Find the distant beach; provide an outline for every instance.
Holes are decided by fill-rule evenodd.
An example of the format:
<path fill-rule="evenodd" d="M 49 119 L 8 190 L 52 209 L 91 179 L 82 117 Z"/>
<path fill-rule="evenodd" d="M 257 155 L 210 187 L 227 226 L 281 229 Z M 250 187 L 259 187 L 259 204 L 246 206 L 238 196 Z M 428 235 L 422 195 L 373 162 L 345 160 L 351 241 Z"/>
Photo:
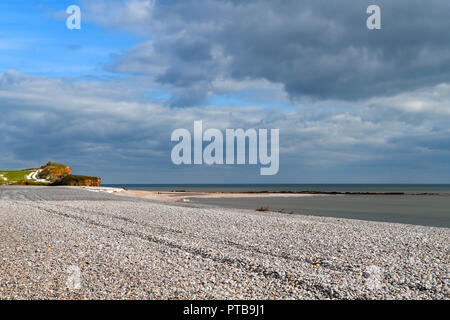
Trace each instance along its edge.
<path fill-rule="evenodd" d="M 210 192 L 241 192 L 292 191 L 312 191 L 335 192 L 391 192 L 424 193 L 445 193 L 450 195 L 450 184 L 102 184 L 103 187 L 121 188 L 123 186 L 130 190 L 155 191 L 172 191 L 176 190 Z"/>

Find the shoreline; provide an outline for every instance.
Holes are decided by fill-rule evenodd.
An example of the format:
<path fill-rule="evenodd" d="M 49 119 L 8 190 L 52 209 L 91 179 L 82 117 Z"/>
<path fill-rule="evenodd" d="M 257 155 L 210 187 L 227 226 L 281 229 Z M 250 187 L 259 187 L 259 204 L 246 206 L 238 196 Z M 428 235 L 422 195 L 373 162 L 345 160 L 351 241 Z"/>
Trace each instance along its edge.
<path fill-rule="evenodd" d="M 450 198 L 448 194 L 412 193 L 406 193 L 399 195 L 392 195 L 392 193 L 368 193 L 338 194 L 333 193 L 323 194 L 311 194 L 283 192 L 224 192 L 170 191 L 126 190 L 116 187 L 89 187 L 71 186 L 49 187 L 22 186 L 10 187 L 0 187 L 0 191 L 9 188 L 25 189 L 30 188 L 50 188 L 54 189 L 63 188 L 75 190 L 81 190 L 98 195 L 106 194 L 124 198 L 154 201 L 169 204 L 176 203 L 199 207 L 209 207 L 221 209 L 247 210 L 259 212 L 271 212 L 286 215 L 296 215 L 355 220 L 374 222 L 390 223 L 450 229 L 450 217 L 447 209 L 450 204 Z"/>
<path fill-rule="evenodd" d="M 119 196 L 171 203 L 188 203 L 199 206 L 208 206 L 220 208 L 239 209 L 295 215 L 304 215 L 392 223 L 450 228 L 450 216 L 448 210 L 450 203 L 450 198 L 446 195 L 407 193 L 370 193 L 362 192 L 338 194 L 334 192 L 326 193 L 280 192 L 222 192 L 212 191 L 208 192 L 180 191 L 159 191 L 125 190 L 118 188 L 88 188 L 90 191 L 115 194 Z"/>
<path fill-rule="evenodd" d="M 222 199 L 245 198 L 280 198 L 305 197 L 339 195 L 372 195 L 376 196 L 391 195 L 412 195 L 425 196 L 446 195 L 446 193 L 430 192 L 403 192 L 379 191 L 375 192 L 367 191 L 347 191 L 343 192 L 339 191 L 184 191 L 179 191 L 175 190 L 171 191 L 163 190 L 138 190 L 109 187 L 76 187 L 95 192 L 100 192 L 113 193 L 117 195 L 148 199 L 171 202 L 179 202 L 188 201 L 192 199 Z"/>
<path fill-rule="evenodd" d="M 217 199 L 248 198 L 259 198 L 282 197 L 305 197 L 322 196 L 327 194 L 282 193 L 270 192 L 264 192 L 260 193 L 256 192 L 217 192 L 213 191 L 209 192 L 183 191 L 158 191 L 136 190 L 125 190 L 121 188 L 103 187 L 75 187 L 94 192 L 100 192 L 114 194 L 120 196 L 132 197 L 146 199 L 168 202 L 181 202 L 188 201 L 192 199 L 210 199 L 212 198 Z"/>

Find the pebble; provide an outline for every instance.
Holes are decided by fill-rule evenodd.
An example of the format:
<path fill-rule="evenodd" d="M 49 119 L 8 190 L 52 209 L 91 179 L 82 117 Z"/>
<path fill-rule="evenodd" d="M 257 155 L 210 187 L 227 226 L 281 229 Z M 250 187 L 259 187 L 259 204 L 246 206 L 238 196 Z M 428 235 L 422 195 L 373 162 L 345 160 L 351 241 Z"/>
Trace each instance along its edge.
<path fill-rule="evenodd" d="M 174 204 L 91 192 L 77 188 L 58 187 L 54 188 L 0 187 L 0 299 L 388 299 L 450 299 L 448 274 L 450 229 L 297 215 L 208 207 L 192 204 Z M 78 281 L 79 287 L 72 285 Z"/>

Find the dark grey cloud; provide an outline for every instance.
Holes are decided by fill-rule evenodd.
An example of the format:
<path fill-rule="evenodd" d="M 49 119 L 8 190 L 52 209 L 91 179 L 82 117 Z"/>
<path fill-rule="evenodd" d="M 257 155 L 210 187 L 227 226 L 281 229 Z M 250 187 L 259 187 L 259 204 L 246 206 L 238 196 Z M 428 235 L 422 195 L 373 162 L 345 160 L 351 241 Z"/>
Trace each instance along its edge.
<path fill-rule="evenodd" d="M 157 1 L 155 7 L 147 6 L 148 18 L 136 21 L 130 19 L 108 20 L 108 14 L 102 14 L 101 22 L 137 32 L 152 39 L 145 45 L 138 46 L 116 60 L 109 70 L 152 74 L 157 83 L 176 90 L 172 104 L 176 106 L 202 104 L 214 91 L 213 82 L 218 79 L 230 79 L 237 81 L 263 79 L 282 84 L 291 98 L 311 97 L 319 99 L 357 100 L 382 95 L 390 95 L 448 81 L 450 77 L 450 21 L 450 2 L 446 0 L 431 0 L 426 2 L 417 0 L 363 0 L 341 1 L 301 0 L 255 0 L 241 1 L 207 0 L 185 0 L 181 1 Z M 382 30 L 371 31 L 366 28 L 366 8 L 372 4 L 378 4 L 382 10 Z M 126 11 L 117 3 L 116 10 Z"/>

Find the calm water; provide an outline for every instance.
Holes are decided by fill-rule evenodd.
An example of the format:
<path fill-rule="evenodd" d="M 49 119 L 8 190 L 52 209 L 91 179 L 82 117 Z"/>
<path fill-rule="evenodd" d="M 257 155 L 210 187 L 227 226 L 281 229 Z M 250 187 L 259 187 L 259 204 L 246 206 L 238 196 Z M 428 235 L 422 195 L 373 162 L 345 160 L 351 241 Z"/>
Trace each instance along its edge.
<path fill-rule="evenodd" d="M 393 222 L 450 228 L 450 196 L 421 196 L 401 195 L 397 196 L 373 195 L 335 195 L 331 196 L 325 196 L 286 198 L 253 198 L 231 199 L 195 199 L 191 202 L 234 208 L 253 209 L 268 205 L 271 210 L 276 211 L 292 212 L 299 214 L 376 221 Z"/>
<path fill-rule="evenodd" d="M 142 190 L 177 190 L 200 191 L 225 191 L 229 192 L 256 191 L 338 191 L 342 192 L 349 191 L 372 191 L 397 192 L 401 191 L 406 192 L 441 192 L 450 194 L 450 184 L 287 184 L 283 185 L 279 184 L 249 184 L 245 185 L 239 184 L 182 184 L 178 185 L 170 184 L 109 184 L 103 186 L 114 187 L 119 187 L 124 186 L 129 189 Z"/>
<path fill-rule="evenodd" d="M 306 190 L 313 191 L 351 191 L 424 193 L 438 193 L 438 195 L 333 195 L 309 197 L 291 197 L 224 199 L 196 199 L 191 202 L 225 207 L 248 209 L 252 210 L 264 206 L 269 206 L 271 210 L 278 211 L 292 212 L 299 214 L 378 221 L 403 223 L 450 228 L 450 185 L 390 185 L 361 184 L 345 185 L 335 184 L 319 185 L 307 184 L 303 185 L 125 185 L 128 189 L 145 190 L 177 190 L 200 191 L 300 191 Z M 123 185 L 107 185 L 108 186 L 119 187 Z"/>

